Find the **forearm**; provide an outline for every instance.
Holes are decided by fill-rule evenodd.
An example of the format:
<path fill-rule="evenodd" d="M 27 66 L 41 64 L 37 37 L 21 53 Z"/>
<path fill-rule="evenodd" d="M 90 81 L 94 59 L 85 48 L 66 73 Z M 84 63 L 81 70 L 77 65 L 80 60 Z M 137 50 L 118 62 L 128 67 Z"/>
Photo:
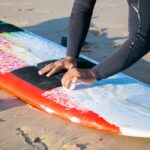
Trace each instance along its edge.
<path fill-rule="evenodd" d="M 67 56 L 78 57 L 79 54 L 82 46 L 87 34 L 89 28 L 92 15 L 94 6 L 96 1 L 97 0 L 75 0 L 72 11 L 71 16 L 69 22 L 68 40 L 67 51 Z"/>
<path fill-rule="evenodd" d="M 92 67 L 92 71 L 95 74 L 97 79 L 100 80 L 108 77 L 124 70 L 129 67 L 137 61 L 148 52 L 148 49 L 146 47 L 146 39 L 141 36 L 137 34 L 128 38 L 128 40 L 119 48 L 117 52 L 114 53 L 114 54 L 107 58 L 101 63 L 93 68 Z"/>
<path fill-rule="evenodd" d="M 114 74 L 124 70 L 129 67 L 137 61 L 143 56 L 150 50 L 150 15 L 149 11 L 150 7 L 150 1 L 148 0 L 140 0 L 136 1 L 128 1 L 129 5 L 129 37 L 125 42 L 118 50 L 118 51 L 106 59 L 101 63 L 92 69 L 92 70 L 95 74 L 98 80 L 109 77 L 110 76 Z"/>

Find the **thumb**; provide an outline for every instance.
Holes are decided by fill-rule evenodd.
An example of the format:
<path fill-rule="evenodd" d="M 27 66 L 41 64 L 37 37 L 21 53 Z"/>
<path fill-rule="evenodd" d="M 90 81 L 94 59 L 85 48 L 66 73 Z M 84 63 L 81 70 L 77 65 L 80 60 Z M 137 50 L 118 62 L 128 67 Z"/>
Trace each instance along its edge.
<path fill-rule="evenodd" d="M 83 81 L 81 77 L 73 77 L 72 82 L 72 83 L 76 84 L 79 83 L 83 83 Z"/>

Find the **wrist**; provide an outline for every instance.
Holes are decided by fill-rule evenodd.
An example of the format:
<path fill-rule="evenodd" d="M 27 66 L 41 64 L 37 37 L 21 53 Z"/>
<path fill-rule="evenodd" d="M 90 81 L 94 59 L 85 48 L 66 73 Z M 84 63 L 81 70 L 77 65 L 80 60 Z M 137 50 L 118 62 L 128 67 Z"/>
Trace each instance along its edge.
<path fill-rule="evenodd" d="M 91 68 L 90 70 L 94 75 L 97 81 L 102 80 L 102 78 L 96 67 Z"/>
<path fill-rule="evenodd" d="M 75 60 L 75 57 L 70 56 L 66 56 L 65 59 L 70 60 Z"/>
<path fill-rule="evenodd" d="M 90 68 L 89 71 L 92 77 L 96 82 L 97 80 L 97 79 L 95 74 Z"/>
<path fill-rule="evenodd" d="M 64 66 L 67 70 L 73 68 L 77 66 L 76 61 L 76 59 L 74 57 L 70 56 L 66 56 L 64 59 Z"/>

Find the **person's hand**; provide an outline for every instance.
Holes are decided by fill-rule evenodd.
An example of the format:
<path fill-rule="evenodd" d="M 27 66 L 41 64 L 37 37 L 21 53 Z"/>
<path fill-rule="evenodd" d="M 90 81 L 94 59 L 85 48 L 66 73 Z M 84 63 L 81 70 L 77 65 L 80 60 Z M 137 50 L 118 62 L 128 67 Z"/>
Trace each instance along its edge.
<path fill-rule="evenodd" d="M 60 72 L 62 70 L 66 69 L 66 70 L 76 67 L 76 63 L 75 58 L 71 57 L 72 56 L 68 56 L 63 59 L 57 61 L 53 63 L 49 64 L 43 68 L 39 71 L 39 75 L 47 74 L 45 75 L 48 77 L 49 77 L 54 74 Z"/>
<path fill-rule="evenodd" d="M 62 84 L 64 87 L 69 89 L 71 85 L 76 83 L 80 83 L 88 85 L 92 84 L 96 82 L 96 77 L 94 73 L 88 69 L 82 69 L 72 68 L 68 70 L 68 71 L 63 77 L 61 83 L 62 81 Z"/>

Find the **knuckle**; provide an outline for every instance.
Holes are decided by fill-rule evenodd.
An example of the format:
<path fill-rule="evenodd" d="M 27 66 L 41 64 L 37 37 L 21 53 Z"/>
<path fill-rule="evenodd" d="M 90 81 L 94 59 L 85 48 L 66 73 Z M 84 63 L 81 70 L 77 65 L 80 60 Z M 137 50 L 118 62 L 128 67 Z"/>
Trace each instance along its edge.
<path fill-rule="evenodd" d="M 43 68 L 45 69 L 50 69 L 52 66 L 52 64 L 48 64 L 48 65 Z"/>
<path fill-rule="evenodd" d="M 62 65 L 62 62 L 59 61 L 59 63 L 58 61 L 56 65 L 59 67 L 63 66 Z"/>

